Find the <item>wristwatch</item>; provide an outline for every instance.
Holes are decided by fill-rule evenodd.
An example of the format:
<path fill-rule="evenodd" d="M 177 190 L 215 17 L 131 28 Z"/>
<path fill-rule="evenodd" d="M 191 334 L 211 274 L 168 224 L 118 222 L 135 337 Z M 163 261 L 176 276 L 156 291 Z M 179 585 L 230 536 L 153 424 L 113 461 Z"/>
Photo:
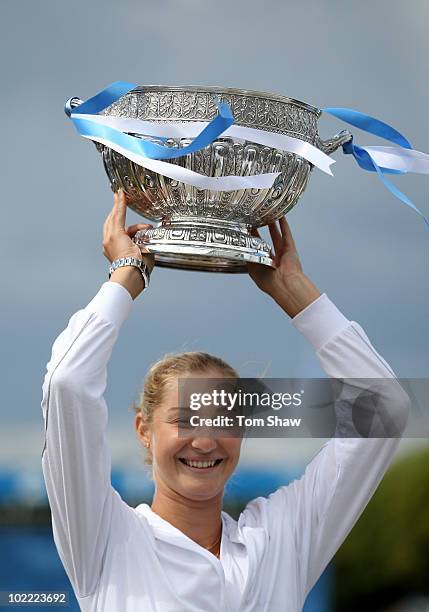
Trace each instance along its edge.
<path fill-rule="evenodd" d="M 144 281 L 144 290 L 149 287 L 150 274 L 149 270 L 146 264 L 143 260 L 132 257 L 124 257 L 116 259 L 112 262 L 109 271 L 109 279 L 114 271 L 119 267 L 128 266 L 132 266 L 137 267 L 140 271 Z"/>

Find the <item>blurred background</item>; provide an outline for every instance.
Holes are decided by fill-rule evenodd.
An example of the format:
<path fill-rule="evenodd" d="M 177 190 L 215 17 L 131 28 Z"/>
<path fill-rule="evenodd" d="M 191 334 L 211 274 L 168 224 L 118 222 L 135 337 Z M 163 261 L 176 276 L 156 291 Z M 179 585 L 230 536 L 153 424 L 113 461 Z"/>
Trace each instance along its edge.
<path fill-rule="evenodd" d="M 4 0 L 0 4 L 0 62 L 2 70 L 3 145 L 1 151 L 3 206 L 0 228 L 3 268 L 1 287 L 0 354 L 2 398 L 0 412 L 0 590 L 68 590 L 73 610 L 78 608 L 52 541 L 49 511 L 41 472 L 42 433 L 41 387 L 52 344 L 73 313 L 87 304 L 107 278 L 108 263 L 101 251 L 102 225 L 112 206 L 112 195 L 96 148 L 78 136 L 62 109 L 69 96 L 90 97 L 116 79 L 140 84 L 213 85 L 271 91 L 319 106 L 347 106 L 380 118 L 403 132 L 417 150 L 429 152 L 426 107 L 429 94 L 427 29 L 429 6 L 425 0 L 381 0 L 357 3 L 328 0 L 283 1 L 136 0 L 76 2 Z M 428 286 L 429 232 L 420 217 L 385 190 L 375 174 L 364 172 L 340 150 L 335 153 L 334 178 L 315 170 L 303 197 L 288 217 L 306 274 L 348 317 L 361 323 L 374 345 L 400 377 L 429 377 L 429 291 Z M 150 290 L 137 301 L 112 354 L 106 398 L 110 411 L 109 429 L 113 464 L 112 483 L 131 505 L 150 500 L 152 488 L 135 435 L 131 408 L 149 365 L 170 351 L 203 350 L 225 358 L 245 376 L 296 377 L 324 376 L 314 352 L 276 305 L 261 293 L 246 275 L 226 275 L 154 269 Z M 403 441 L 393 465 L 362 517 L 307 600 L 306 612 L 359 610 L 393 612 L 429 610 L 429 445 L 427 440 Z M 228 488 L 224 508 L 236 516 L 248 499 L 265 494 L 299 476 L 323 440 L 250 440 L 245 445 L 240 467 Z M 428 176 L 410 175 L 392 179 L 428 217 Z M 318 124 L 323 139 L 348 126 L 323 114 Z M 358 144 L 389 144 L 350 127 Z M 129 210 L 127 225 L 140 219 Z"/>

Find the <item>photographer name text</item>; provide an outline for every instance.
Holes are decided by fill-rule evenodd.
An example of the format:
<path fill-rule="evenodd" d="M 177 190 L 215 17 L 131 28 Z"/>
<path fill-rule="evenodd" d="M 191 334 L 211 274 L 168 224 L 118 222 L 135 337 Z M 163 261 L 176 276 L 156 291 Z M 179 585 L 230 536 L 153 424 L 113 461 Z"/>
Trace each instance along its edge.
<path fill-rule="evenodd" d="M 244 427 L 300 427 L 301 423 L 301 418 L 282 418 L 277 415 L 270 415 L 266 417 L 251 417 L 243 415 L 226 416 L 220 415 L 211 418 L 201 417 L 198 415 L 192 415 L 189 420 L 189 424 L 193 427 L 209 427 L 225 429 L 225 428 Z"/>

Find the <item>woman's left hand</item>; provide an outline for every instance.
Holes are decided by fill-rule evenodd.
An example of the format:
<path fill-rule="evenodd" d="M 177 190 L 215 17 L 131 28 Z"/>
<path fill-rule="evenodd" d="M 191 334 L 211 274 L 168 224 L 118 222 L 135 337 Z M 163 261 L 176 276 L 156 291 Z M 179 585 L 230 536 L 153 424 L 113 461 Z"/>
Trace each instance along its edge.
<path fill-rule="evenodd" d="M 274 249 L 272 256 L 275 268 L 255 263 L 247 263 L 249 275 L 260 289 L 270 295 L 292 318 L 321 295 L 318 289 L 304 273 L 290 228 L 284 216 L 279 221 L 278 226 L 275 221 L 268 225 Z M 253 229 L 251 233 L 255 236 L 261 238 L 257 229 Z"/>

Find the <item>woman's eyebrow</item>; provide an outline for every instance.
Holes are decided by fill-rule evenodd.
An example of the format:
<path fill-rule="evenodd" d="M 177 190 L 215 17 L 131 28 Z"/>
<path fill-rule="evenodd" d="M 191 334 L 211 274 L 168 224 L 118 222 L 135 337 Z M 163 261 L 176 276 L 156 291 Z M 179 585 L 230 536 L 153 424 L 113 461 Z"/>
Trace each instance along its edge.
<path fill-rule="evenodd" d="M 179 414 L 184 411 L 189 411 L 189 410 L 188 406 L 174 406 L 169 408 L 168 407 L 167 414 L 170 416 Z"/>

